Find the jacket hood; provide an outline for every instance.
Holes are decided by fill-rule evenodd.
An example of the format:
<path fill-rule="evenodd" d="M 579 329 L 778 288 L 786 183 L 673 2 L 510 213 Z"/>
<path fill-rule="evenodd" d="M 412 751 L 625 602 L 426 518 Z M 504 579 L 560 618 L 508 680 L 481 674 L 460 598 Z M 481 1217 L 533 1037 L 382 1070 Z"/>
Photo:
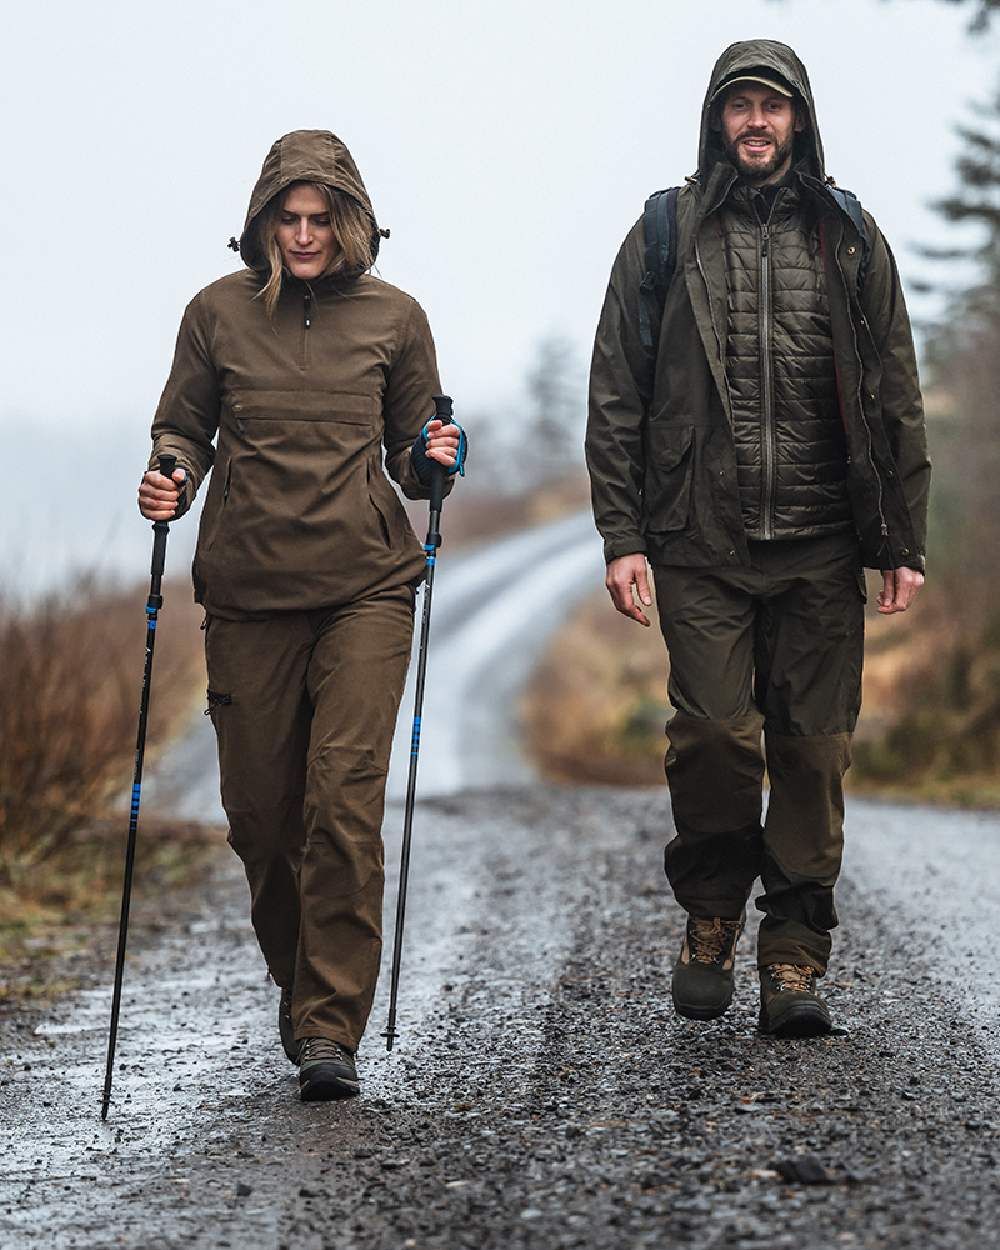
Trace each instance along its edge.
<path fill-rule="evenodd" d="M 288 133 L 274 142 L 267 155 L 253 190 L 239 245 L 240 256 L 249 267 L 258 271 L 267 269 L 267 261 L 259 240 L 256 222 L 262 211 L 272 199 L 293 183 L 302 181 L 322 183 L 351 197 L 363 208 L 372 221 L 373 259 L 377 255 L 380 235 L 369 197 L 357 167 L 346 145 L 332 132 L 324 130 L 301 130 Z"/>
<path fill-rule="evenodd" d="M 808 172 L 824 182 L 826 178 L 824 155 L 811 87 L 805 67 L 793 50 L 785 44 L 770 40 L 751 40 L 733 43 L 719 57 L 712 71 L 702 110 L 698 170 L 703 177 L 707 177 L 713 165 L 728 158 L 723 146 L 720 131 L 712 127 L 713 97 L 723 84 L 742 72 L 765 71 L 778 74 L 795 92 L 799 102 L 806 110 L 808 123 L 804 131 L 795 135 L 793 164 L 800 167 L 803 160 L 808 162 Z"/>

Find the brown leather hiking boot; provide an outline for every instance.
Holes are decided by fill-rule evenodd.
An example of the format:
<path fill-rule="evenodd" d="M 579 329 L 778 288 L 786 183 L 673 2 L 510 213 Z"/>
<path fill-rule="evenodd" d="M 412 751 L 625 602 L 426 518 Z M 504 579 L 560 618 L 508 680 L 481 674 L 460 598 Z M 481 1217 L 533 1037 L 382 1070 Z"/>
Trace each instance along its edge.
<path fill-rule="evenodd" d="M 736 948 L 744 920 L 705 919 L 689 916 L 683 946 L 673 970 L 671 989 L 675 1010 L 684 1017 L 699 1020 L 709 1020 L 722 1015 L 731 1003 L 734 986 L 734 965 Z"/>
<path fill-rule="evenodd" d="M 340 1044 L 329 1039 L 318 1037 L 310 1037 L 302 1040 L 298 1050 L 300 1096 L 303 1101 L 325 1101 L 336 1100 L 357 1095 L 360 1088 L 353 1054 Z"/>
<path fill-rule="evenodd" d="M 831 1018 L 825 1003 L 815 992 L 816 971 L 810 966 L 777 963 L 760 970 L 761 1001 L 759 1027 L 761 1032 L 780 1037 L 808 1037 L 828 1034 L 832 1028 Z"/>

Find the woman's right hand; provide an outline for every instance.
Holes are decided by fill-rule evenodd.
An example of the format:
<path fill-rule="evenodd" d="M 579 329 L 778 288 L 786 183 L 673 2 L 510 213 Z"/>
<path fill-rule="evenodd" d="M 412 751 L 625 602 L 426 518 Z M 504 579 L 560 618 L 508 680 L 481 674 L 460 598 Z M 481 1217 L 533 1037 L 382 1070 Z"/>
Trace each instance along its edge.
<path fill-rule="evenodd" d="M 169 521 L 174 518 L 186 478 L 186 470 L 177 467 L 170 478 L 164 476 L 155 470 L 146 471 L 138 489 L 138 506 L 141 514 L 147 519 L 153 521 Z"/>

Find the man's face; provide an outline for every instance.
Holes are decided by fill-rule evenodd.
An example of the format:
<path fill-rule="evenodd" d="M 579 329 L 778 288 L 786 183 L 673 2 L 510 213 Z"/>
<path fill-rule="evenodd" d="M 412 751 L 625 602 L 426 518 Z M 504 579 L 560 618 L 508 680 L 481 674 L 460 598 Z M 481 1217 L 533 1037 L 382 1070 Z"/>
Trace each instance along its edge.
<path fill-rule="evenodd" d="M 795 132 L 803 130 L 804 122 L 799 117 L 793 100 L 761 84 L 739 83 L 729 90 L 723 100 L 720 119 L 723 142 L 728 155 L 744 178 L 756 186 L 780 180 L 790 166 Z"/>

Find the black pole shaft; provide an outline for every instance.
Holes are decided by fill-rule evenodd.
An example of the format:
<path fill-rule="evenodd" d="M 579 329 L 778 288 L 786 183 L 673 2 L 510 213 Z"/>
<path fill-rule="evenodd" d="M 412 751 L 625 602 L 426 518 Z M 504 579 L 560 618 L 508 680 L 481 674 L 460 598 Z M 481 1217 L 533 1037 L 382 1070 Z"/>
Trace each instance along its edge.
<path fill-rule="evenodd" d="M 106 1120 L 110 1102 L 122 990 L 131 894 L 135 857 L 144 755 L 158 610 L 162 605 L 161 582 L 165 564 L 166 541 L 169 528 L 167 521 L 158 521 L 153 524 L 154 537 L 149 594 L 145 610 L 147 622 L 144 671 L 141 695 L 124 872 L 114 985 L 104 1087 L 101 1110 L 101 1120 Z M 159 472 L 169 478 L 176 466 L 176 457 L 162 456 L 159 462 Z"/>
<path fill-rule="evenodd" d="M 400 866 L 400 874 L 395 923 L 394 947 L 390 987 L 390 1002 L 386 1038 L 387 1051 L 391 1050 L 396 1034 L 397 1003 L 411 846 L 413 817 L 415 806 L 416 784 L 422 723 L 422 711 L 425 685 L 434 573 L 436 557 L 429 553 L 424 593 L 415 695 L 415 707 L 413 720 Z M 439 524 L 440 513 L 431 512 L 431 528 Z"/>
<path fill-rule="evenodd" d="M 385 1032 L 387 1051 L 391 1051 L 397 1033 L 396 1024 L 398 995 L 415 800 L 430 627 L 433 588 L 437 551 L 441 544 L 440 524 L 446 473 L 442 466 L 435 466 L 430 489 L 430 511 L 428 532 L 425 540 L 426 570 L 415 691 L 415 698 L 400 866 L 400 876 L 397 900 L 388 1020 Z M 448 425 L 451 418 L 451 399 L 445 396 L 435 396 L 436 418 Z"/>

